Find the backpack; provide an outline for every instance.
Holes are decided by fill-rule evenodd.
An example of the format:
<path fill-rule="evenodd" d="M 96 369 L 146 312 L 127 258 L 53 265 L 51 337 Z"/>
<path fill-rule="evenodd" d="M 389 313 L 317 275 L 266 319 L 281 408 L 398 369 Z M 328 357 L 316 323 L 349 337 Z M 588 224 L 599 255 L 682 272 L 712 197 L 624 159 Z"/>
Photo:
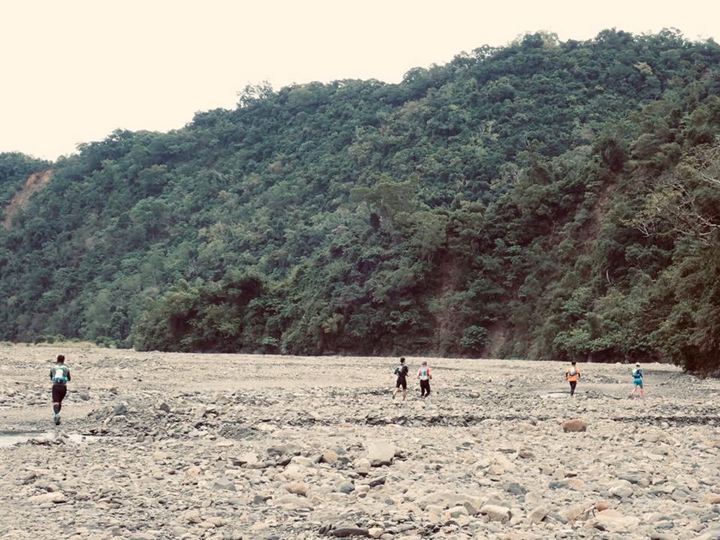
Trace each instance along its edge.
<path fill-rule="evenodd" d="M 635 368 L 634 370 L 633 368 L 632 374 L 633 378 L 642 378 L 642 372 L 640 368 Z"/>
<path fill-rule="evenodd" d="M 577 371 L 575 367 L 574 366 L 569 369 L 569 375 L 571 376 L 575 376 L 577 373 Z"/>
<path fill-rule="evenodd" d="M 67 378 L 67 374 L 66 370 L 62 367 L 53 367 L 53 373 L 52 382 L 59 384 L 65 384 L 68 382 Z"/>

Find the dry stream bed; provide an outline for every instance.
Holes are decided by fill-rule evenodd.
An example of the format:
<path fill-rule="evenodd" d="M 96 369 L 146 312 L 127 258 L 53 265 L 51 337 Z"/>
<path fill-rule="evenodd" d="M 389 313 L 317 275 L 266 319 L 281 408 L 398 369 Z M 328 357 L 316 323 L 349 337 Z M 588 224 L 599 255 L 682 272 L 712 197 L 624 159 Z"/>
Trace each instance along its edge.
<path fill-rule="evenodd" d="M 310 539 L 352 537 L 395 539 L 604 539 L 720 539 L 720 380 L 697 380 L 668 365 L 646 365 L 647 397 L 627 398 L 631 388 L 630 366 L 581 364 L 582 376 L 575 399 L 568 396 L 562 364 L 547 362 L 429 359 L 434 369 L 433 394 L 423 402 L 411 377 L 408 401 L 391 400 L 395 358 L 375 358 L 168 354 L 98 349 L 0 347 L 0 375 L 5 385 L 0 397 L 0 539 L 18 539 Z M 48 373 L 53 357 L 63 352 L 74 375 L 59 428 L 52 425 Z M 579 417 L 588 425 L 585 432 L 564 432 L 562 422 Z M 412 376 L 420 359 L 409 358 Z"/>

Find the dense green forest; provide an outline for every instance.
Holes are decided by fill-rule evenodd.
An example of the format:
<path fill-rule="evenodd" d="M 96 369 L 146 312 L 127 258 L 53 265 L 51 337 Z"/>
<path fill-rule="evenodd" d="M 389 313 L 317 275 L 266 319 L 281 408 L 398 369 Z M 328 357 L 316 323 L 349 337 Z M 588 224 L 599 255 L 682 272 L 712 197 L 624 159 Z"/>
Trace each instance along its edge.
<path fill-rule="evenodd" d="M 276 91 L 266 85 L 246 87 L 236 109 L 199 113 L 185 128 L 167 133 L 117 131 L 103 141 L 80 145 L 77 153 L 50 164 L 15 154 L 0 154 L 0 203 L 7 204 L 29 173 L 52 167 L 53 179 L 0 230 L 0 339 L 19 341 L 78 338 L 113 346 L 172 351 L 237 351 L 300 354 L 427 354 L 619 361 L 660 359 L 705 372 L 720 369 L 720 46 L 713 41 L 691 42 L 675 31 L 639 36 L 608 29 L 591 41 L 560 41 L 549 33 L 530 34 L 503 48 L 481 47 L 442 66 L 411 69 L 399 84 L 354 80 L 293 85 Z"/>

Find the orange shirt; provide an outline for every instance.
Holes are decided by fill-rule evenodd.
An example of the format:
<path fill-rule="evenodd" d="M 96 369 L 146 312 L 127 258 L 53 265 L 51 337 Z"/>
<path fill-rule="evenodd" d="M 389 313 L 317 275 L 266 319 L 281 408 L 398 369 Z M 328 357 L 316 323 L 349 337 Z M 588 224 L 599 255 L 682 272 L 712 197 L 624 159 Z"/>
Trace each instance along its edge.
<path fill-rule="evenodd" d="M 578 381 L 580 375 L 580 371 L 578 367 L 576 365 L 575 367 L 575 374 L 571 375 L 570 372 L 571 368 L 569 367 L 567 368 L 566 373 L 566 377 L 568 381 L 573 382 Z"/>

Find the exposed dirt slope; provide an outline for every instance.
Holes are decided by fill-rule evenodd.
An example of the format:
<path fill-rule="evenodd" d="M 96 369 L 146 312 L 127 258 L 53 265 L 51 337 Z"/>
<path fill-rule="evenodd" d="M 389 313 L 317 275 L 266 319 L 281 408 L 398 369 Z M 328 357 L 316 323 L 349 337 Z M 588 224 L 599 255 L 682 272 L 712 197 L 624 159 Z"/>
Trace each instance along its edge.
<path fill-rule="evenodd" d="M 54 173 L 54 169 L 48 169 L 31 174 L 23 185 L 23 187 L 18 191 L 5 209 L 5 218 L 2 225 L 7 229 L 11 226 L 14 215 L 26 205 L 33 194 L 44 188 L 50 181 Z"/>

